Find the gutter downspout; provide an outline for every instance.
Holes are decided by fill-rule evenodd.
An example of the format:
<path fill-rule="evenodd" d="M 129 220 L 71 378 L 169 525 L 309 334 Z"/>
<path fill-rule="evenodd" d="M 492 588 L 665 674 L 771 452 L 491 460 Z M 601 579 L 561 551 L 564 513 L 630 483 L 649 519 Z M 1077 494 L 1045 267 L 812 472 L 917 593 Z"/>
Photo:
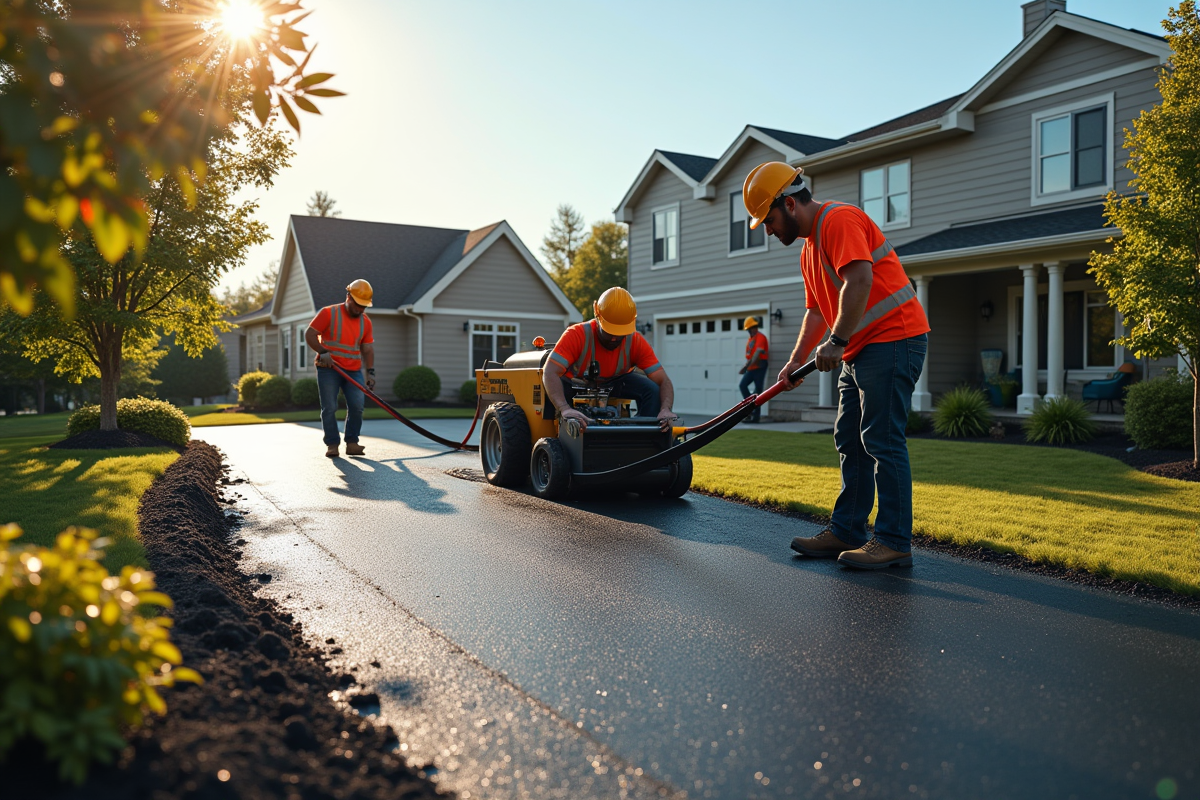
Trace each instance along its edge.
<path fill-rule="evenodd" d="M 417 365 L 423 365 L 423 317 L 412 312 L 412 305 L 398 309 L 406 316 L 416 319 L 418 336 L 417 347 Z"/>

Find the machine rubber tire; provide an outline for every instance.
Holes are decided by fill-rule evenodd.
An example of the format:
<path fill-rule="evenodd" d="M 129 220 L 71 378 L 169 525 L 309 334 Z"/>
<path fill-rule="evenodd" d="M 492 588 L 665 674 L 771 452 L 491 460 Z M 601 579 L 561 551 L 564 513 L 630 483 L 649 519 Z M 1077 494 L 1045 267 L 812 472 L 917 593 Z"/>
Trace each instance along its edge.
<path fill-rule="evenodd" d="M 692 481 L 693 473 L 693 468 L 691 454 L 686 454 L 672 465 L 674 473 L 671 483 L 662 491 L 662 497 L 670 499 L 675 499 L 683 496 L 688 490 Z"/>
<path fill-rule="evenodd" d="M 529 468 L 531 485 L 535 494 L 542 499 L 555 500 L 563 497 L 569 492 L 571 472 L 569 458 L 565 448 L 559 439 L 545 437 L 538 440 L 532 451 Z"/>
<path fill-rule="evenodd" d="M 522 485 L 528 475 L 530 461 L 531 433 L 524 411 L 514 403 L 503 402 L 490 405 L 484 414 L 480 437 L 480 455 L 482 469 L 487 480 L 492 485 L 510 487 Z"/>

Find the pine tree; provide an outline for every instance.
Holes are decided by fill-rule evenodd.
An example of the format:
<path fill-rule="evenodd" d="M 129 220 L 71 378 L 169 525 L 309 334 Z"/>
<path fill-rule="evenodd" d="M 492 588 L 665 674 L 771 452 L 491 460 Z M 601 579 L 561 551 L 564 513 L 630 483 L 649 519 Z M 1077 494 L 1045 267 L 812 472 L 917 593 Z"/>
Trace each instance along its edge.
<path fill-rule="evenodd" d="M 578 250 L 586 235 L 584 231 L 584 218 L 570 204 L 559 204 L 555 217 L 551 224 L 550 232 L 544 237 L 541 251 L 549 264 L 552 276 L 561 287 L 566 274 L 573 264 Z"/>

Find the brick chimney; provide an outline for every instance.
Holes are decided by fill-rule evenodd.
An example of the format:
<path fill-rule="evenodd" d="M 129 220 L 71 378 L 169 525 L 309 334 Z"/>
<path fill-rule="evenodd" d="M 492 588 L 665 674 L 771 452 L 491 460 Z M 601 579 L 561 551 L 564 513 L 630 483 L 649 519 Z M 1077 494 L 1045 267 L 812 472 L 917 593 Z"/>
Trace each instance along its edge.
<path fill-rule="evenodd" d="M 1023 37 L 1027 37 L 1048 17 L 1056 11 L 1066 12 L 1066 0 L 1033 0 L 1021 6 L 1023 13 Z"/>

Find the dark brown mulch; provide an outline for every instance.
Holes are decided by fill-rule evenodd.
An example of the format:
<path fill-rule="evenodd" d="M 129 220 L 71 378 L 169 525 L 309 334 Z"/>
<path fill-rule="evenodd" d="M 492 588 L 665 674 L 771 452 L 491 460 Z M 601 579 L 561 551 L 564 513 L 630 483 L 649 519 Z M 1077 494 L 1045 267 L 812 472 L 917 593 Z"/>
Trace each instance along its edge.
<path fill-rule="evenodd" d="M 108 431 L 90 430 L 49 445 L 50 448 L 69 449 L 105 449 L 159 447 L 169 447 L 176 450 L 182 450 L 177 446 L 142 432 L 122 430 Z"/>
<path fill-rule="evenodd" d="M 300 627 L 270 600 L 255 596 L 254 587 L 270 575 L 248 576 L 239 572 L 237 552 L 216 488 L 223 469 L 219 452 L 204 442 L 191 442 L 182 456 L 146 491 L 139 510 L 141 535 L 160 588 L 175 600 L 173 639 L 183 652 L 184 664 L 198 670 L 207 682 L 201 687 L 184 684 L 164 694 L 170 711 L 134 733 L 117 766 L 95 768 L 83 788 L 58 784 L 49 768 L 28 766 L 40 760 L 30 747 L 23 748 L 26 759 L 10 758 L 0 775 L 3 796 L 100 800 L 184 800 L 282 798 L 286 800 L 417 800 L 439 796 L 431 782 L 394 752 L 395 734 L 333 704 L 331 691 L 356 692 L 354 676 L 331 674 L 318 651 L 305 644 Z"/>
<path fill-rule="evenodd" d="M 1187 460 L 1157 464 L 1146 467 L 1144 471 L 1150 474 L 1180 480 L 1200 482 L 1200 469 L 1196 468 L 1194 460 Z"/>

